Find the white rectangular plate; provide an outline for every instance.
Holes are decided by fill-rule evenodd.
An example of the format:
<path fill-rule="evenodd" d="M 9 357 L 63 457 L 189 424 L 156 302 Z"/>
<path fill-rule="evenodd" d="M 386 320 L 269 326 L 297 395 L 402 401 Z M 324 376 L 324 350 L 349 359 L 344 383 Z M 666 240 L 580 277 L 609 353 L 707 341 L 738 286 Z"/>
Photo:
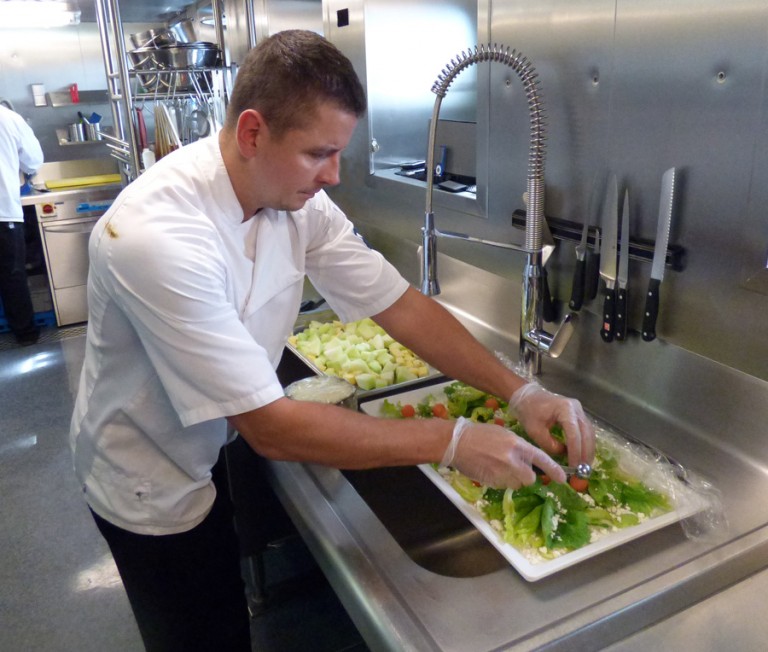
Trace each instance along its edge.
<path fill-rule="evenodd" d="M 418 466 L 436 486 L 469 520 L 488 540 L 526 581 L 536 581 L 565 569 L 573 565 L 683 519 L 691 515 L 700 509 L 701 505 L 693 496 L 687 502 L 686 506 L 647 520 L 637 525 L 608 533 L 596 541 L 576 550 L 565 553 L 553 559 L 532 561 L 517 549 L 502 540 L 500 535 L 474 506 L 463 499 L 449 483 L 431 465 L 426 464 Z M 447 382 L 398 393 L 389 397 L 390 402 L 409 403 L 415 405 L 431 394 L 437 398 L 444 396 L 442 389 L 451 383 Z M 381 407 L 385 398 L 380 398 L 364 402 L 359 406 L 362 411 L 373 416 L 381 416 Z M 681 481 L 679 492 L 685 491 L 685 487 Z"/>

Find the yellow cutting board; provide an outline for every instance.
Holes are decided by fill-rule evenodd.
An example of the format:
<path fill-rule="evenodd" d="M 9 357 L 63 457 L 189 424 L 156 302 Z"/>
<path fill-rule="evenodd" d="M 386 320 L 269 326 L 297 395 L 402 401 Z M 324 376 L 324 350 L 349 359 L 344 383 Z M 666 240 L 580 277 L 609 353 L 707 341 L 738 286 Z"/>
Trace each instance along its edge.
<path fill-rule="evenodd" d="M 119 183 L 121 182 L 121 174 L 105 174 L 103 175 L 97 175 L 73 178 L 60 179 L 51 181 L 46 181 L 45 186 L 50 190 L 88 186 L 92 186 Z"/>

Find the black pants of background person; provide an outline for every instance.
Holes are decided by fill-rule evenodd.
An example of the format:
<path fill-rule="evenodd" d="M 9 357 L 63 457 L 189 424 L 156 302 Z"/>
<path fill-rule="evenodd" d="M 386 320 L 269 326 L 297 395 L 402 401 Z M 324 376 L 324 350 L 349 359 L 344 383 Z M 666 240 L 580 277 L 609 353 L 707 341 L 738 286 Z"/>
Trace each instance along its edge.
<path fill-rule="evenodd" d="M 214 470 L 214 481 L 218 489 L 213 508 L 204 521 L 189 532 L 159 536 L 138 535 L 118 528 L 93 513 L 99 530 L 108 542 L 122 579 L 147 652 L 250 652 L 250 625 L 244 586 L 240 570 L 238 542 L 234 527 L 232 506 L 220 462 Z"/>
<path fill-rule="evenodd" d="M 34 322 L 34 310 L 28 284 L 26 268 L 26 253 L 24 224 L 20 222 L 0 222 L 0 295 L 8 325 L 20 343 L 27 344 L 36 342 L 39 336 L 39 329 Z"/>

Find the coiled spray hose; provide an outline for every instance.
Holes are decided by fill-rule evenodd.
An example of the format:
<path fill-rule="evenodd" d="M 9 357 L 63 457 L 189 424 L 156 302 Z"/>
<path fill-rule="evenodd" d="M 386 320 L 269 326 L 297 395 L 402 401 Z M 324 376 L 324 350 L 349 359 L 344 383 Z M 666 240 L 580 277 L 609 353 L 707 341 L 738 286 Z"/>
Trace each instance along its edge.
<path fill-rule="evenodd" d="M 530 61 L 520 53 L 507 47 L 489 44 L 477 46 L 468 52 L 463 51 L 443 69 L 431 89 L 436 96 L 429 133 L 427 171 L 427 196 L 426 215 L 432 217 L 432 196 L 435 138 L 440 106 L 450 86 L 459 74 L 471 66 L 481 62 L 497 62 L 507 65 L 515 72 L 522 83 L 529 107 L 530 125 L 530 140 L 527 174 L 528 209 L 529 213 L 526 222 L 526 249 L 533 252 L 542 250 L 542 225 L 544 217 L 544 172 L 545 150 L 545 115 L 540 94 L 538 75 Z"/>

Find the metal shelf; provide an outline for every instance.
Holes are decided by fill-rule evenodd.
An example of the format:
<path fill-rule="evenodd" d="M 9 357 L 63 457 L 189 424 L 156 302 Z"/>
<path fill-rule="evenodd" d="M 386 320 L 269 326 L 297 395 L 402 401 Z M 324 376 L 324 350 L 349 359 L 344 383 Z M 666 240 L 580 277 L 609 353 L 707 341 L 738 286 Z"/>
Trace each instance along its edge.
<path fill-rule="evenodd" d="M 86 140 L 73 142 L 68 139 L 68 134 L 67 130 L 59 128 L 56 129 L 57 141 L 60 146 L 84 146 L 103 145 L 107 142 L 104 136 L 111 136 L 111 128 L 107 127 L 104 131 L 100 132 L 102 136 L 102 140 Z"/>
<path fill-rule="evenodd" d="M 73 102 L 69 91 L 61 91 L 47 92 L 46 94 L 48 105 L 55 108 L 68 107 L 75 107 L 85 104 L 107 104 L 109 99 L 107 90 L 82 90 L 78 92 L 79 98 L 79 102 Z"/>

